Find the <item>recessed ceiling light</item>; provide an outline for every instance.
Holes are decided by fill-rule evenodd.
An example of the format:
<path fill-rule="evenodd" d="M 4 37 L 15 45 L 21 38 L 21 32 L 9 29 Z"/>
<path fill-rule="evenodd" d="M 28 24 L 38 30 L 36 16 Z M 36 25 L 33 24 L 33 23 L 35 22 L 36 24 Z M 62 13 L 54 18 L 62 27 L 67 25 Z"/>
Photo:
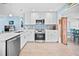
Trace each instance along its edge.
<path fill-rule="evenodd" d="M 9 17 L 12 17 L 14 15 L 10 14 L 9 13 Z"/>

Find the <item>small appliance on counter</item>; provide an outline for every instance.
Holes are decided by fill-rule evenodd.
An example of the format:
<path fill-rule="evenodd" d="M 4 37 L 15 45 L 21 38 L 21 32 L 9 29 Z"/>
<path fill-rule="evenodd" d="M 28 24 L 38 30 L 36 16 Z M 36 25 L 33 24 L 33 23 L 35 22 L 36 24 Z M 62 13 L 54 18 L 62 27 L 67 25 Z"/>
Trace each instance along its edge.
<path fill-rule="evenodd" d="M 15 26 L 6 25 L 5 24 L 4 29 L 5 32 L 14 31 L 15 30 Z"/>
<path fill-rule="evenodd" d="M 4 29 L 5 32 L 9 32 L 10 26 L 6 25 L 5 24 Z"/>
<path fill-rule="evenodd" d="M 10 27 L 9 31 L 14 31 L 15 30 L 15 26 L 14 25 L 10 25 Z"/>
<path fill-rule="evenodd" d="M 14 31 L 15 30 L 14 21 L 9 21 L 9 25 L 10 27 L 9 31 Z"/>
<path fill-rule="evenodd" d="M 15 29 L 14 21 L 9 21 L 9 25 L 5 25 L 4 28 L 4 30 L 5 32 L 14 31 Z"/>

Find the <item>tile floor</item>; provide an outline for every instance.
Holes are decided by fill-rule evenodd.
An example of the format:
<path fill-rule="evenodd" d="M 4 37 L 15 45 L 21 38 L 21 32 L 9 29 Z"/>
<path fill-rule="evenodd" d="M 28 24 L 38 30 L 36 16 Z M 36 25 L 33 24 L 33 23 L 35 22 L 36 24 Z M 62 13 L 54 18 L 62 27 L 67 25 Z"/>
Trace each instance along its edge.
<path fill-rule="evenodd" d="M 69 45 L 64 45 L 61 43 L 27 43 L 23 49 L 21 50 L 20 55 L 21 56 L 79 56 L 79 45 L 75 45 L 71 43 L 67 44 Z"/>

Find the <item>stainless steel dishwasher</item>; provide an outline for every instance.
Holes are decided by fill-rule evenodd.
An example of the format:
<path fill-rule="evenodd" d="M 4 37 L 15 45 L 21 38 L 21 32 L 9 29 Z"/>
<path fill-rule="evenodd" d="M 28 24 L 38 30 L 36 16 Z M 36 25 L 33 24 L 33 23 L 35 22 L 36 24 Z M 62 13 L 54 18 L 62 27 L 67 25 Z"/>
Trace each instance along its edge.
<path fill-rule="evenodd" d="M 6 41 L 6 56 L 18 56 L 20 51 L 20 35 L 19 35 L 17 36 L 16 36 Z"/>

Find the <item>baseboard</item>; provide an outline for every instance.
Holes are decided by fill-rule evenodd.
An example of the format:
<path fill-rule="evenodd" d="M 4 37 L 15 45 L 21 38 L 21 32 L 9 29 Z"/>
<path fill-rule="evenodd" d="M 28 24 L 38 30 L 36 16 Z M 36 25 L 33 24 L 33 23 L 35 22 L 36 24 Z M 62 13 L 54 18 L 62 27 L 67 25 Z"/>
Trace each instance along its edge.
<path fill-rule="evenodd" d="M 44 42 L 32 41 L 27 41 L 27 43 L 59 43 L 59 41 L 52 42 L 48 42 L 44 41 Z"/>

